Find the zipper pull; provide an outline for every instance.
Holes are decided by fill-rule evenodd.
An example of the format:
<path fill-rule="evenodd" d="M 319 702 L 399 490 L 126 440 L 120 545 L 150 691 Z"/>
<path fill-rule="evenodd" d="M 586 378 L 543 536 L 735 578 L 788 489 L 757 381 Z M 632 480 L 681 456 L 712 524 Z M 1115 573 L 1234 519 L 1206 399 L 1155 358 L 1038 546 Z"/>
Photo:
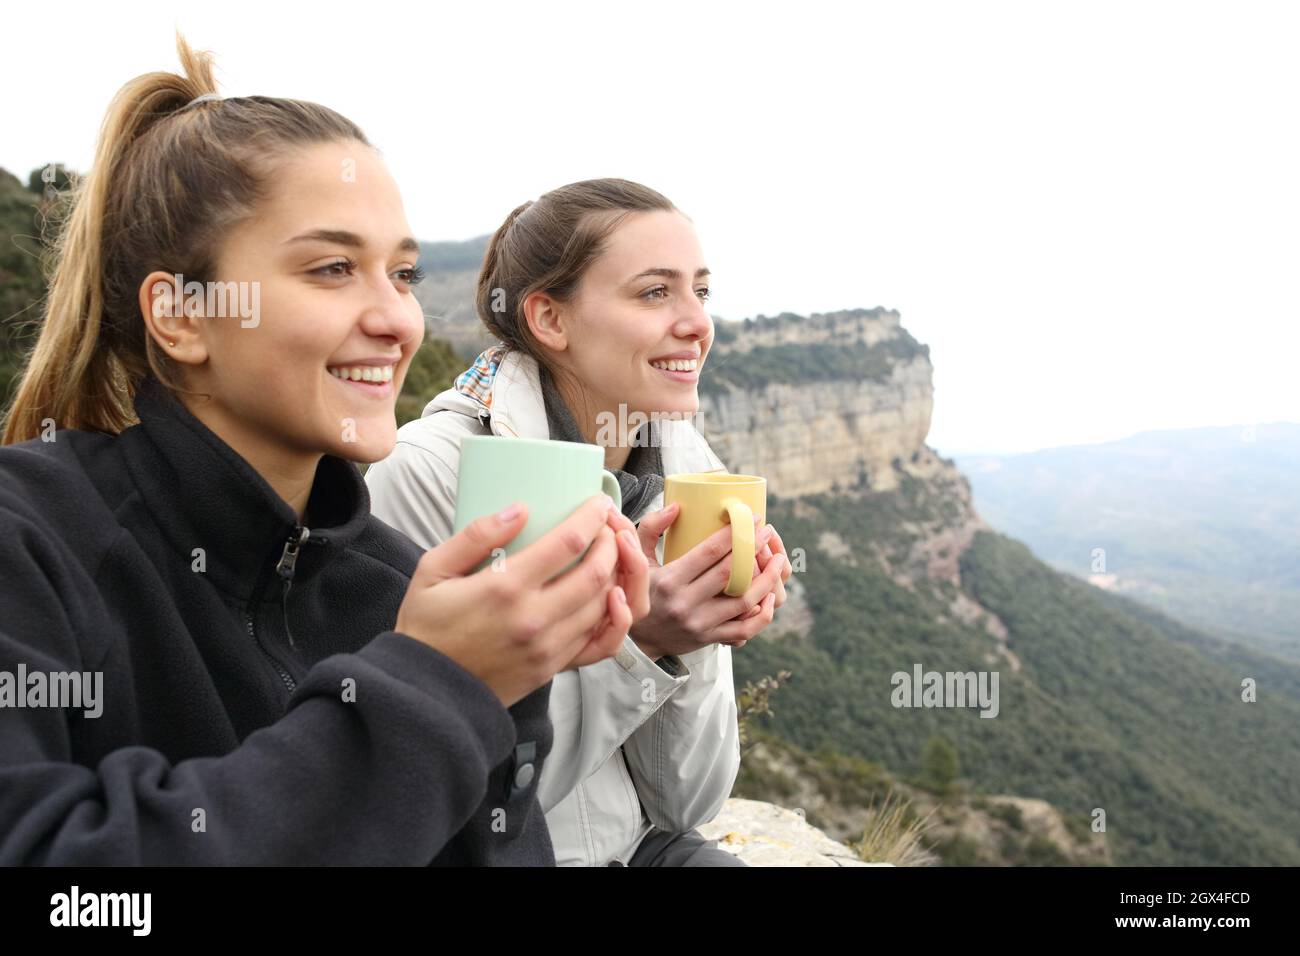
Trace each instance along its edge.
<path fill-rule="evenodd" d="M 286 542 L 281 558 L 276 567 L 276 571 L 283 578 L 282 603 L 282 611 L 286 633 L 290 647 L 296 647 L 289 624 L 287 613 L 287 599 L 291 586 L 297 559 L 302 542 L 309 540 L 310 534 L 308 527 L 297 525 Z"/>
<path fill-rule="evenodd" d="M 288 582 L 292 580 L 296 562 L 302 542 L 308 539 L 310 535 L 309 529 L 301 525 L 297 525 L 286 542 L 281 558 L 276 567 L 277 573 Z"/>

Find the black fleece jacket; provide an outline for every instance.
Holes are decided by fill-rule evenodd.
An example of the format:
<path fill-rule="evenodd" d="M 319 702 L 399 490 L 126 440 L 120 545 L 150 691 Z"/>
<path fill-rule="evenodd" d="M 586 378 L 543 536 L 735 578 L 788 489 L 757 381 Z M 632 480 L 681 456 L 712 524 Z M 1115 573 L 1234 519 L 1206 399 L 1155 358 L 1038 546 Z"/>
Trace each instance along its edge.
<path fill-rule="evenodd" d="M 549 684 L 507 709 L 482 682 L 445 655 L 392 629 L 420 548 L 369 513 L 369 493 L 355 465 L 331 456 L 320 461 L 307 508 L 306 537 L 293 511 L 239 455 L 151 380 L 134 399 L 140 423 L 115 436 L 70 430 L 0 449 L 0 864 L 249 864 L 554 865 L 552 846 L 534 789 L 550 745 Z M 102 712 L 96 717 L 33 689 L 60 672 L 102 673 Z"/>

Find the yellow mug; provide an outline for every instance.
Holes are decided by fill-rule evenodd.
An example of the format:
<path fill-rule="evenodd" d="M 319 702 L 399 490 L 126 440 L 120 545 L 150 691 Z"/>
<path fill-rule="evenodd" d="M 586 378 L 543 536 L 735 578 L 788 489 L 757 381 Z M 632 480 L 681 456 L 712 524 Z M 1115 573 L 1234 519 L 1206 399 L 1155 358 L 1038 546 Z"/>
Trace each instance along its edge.
<path fill-rule="evenodd" d="M 685 473 L 666 476 L 664 488 L 664 507 L 678 502 L 681 510 L 666 534 L 663 556 L 665 564 L 677 559 L 729 523 L 732 529 L 732 571 L 724 593 L 733 597 L 742 596 L 752 583 L 756 555 L 754 515 L 761 524 L 765 522 L 766 482 L 762 477 L 724 473 Z"/>

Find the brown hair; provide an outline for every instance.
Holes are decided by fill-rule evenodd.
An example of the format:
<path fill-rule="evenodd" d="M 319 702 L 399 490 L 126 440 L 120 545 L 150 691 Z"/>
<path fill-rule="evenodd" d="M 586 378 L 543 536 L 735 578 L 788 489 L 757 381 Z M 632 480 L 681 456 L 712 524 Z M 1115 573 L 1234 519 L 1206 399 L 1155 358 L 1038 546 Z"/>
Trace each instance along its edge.
<path fill-rule="evenodd" d="M 605 178 L 573 183 L 553 190 L 514 209 L 492 237 L 487 248 L 477 283 L 476 310 L 485 327 L 505 346 L 528 354 L 555 377 L 560 371 L 533 336 L 522 307 L 524 300 L 533 293 L 541 291 L 561 302 L 569 301 L 589 266 L 603 253 L 606 240 L 630 213 L 662 210 L 680 212 L 667 198 L 653 189 L 625 179 Z M 575 394 L 581 394 L 580 383 L 575 383 Z"/>
<path fill-rule="evenodd" d="M 36 438 L 46 417 L 59 426 L 117 433 L 135 420 L 132 398 L 139 382 L 151 374 L 173 391 L 180 388 L 176 366 L 156 345 L 140 313 L 139 286 L 156 269 L 210 282 L 221 237 L 264 199 L 275 162 L 296 147 L 350 139 L 369 145 L 359 127 L 337 113 L 314 103 L 258 96 L 215 99 L 189 105 L 196 96 L 216 93 L 211 54 L 193 51 L 178 32 L 177 48 L 184 75 L 162 72 L 147 73 L 125 84 L 110 104 L 102 126 L 92 167 L 77 185 L 68 219 L 54 246 L 54 262 L 41 328 L 7 416 L 3 444 Z"/>

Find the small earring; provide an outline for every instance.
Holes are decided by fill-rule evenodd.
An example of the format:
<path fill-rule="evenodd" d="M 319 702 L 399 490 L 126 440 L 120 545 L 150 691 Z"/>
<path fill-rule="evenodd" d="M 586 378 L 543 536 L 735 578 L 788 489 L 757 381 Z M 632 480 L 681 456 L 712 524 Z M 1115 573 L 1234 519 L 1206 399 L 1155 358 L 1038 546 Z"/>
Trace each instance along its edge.
<path fill-rule="evenodd" d="M 174 348 L 176 344 L 174 341 L 169 340 L 168 344 L 169 346 Z"/>

